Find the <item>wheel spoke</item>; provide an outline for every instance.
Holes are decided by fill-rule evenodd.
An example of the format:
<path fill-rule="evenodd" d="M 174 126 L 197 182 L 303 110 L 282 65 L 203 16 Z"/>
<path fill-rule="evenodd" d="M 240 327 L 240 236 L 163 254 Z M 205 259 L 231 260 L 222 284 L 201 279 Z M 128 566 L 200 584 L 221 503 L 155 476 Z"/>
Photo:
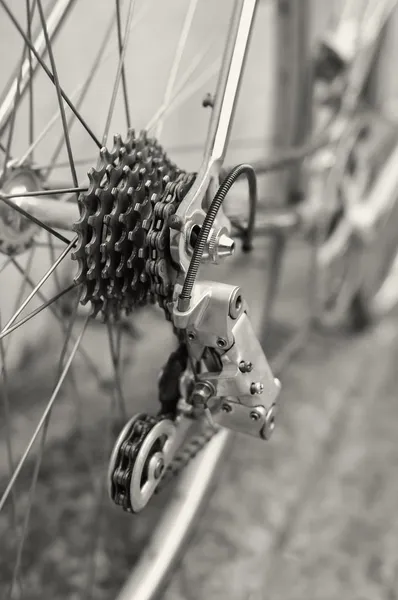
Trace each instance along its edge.
<path fill-rule="evenodd" d="M 39 134 L 34 141 L 31 142 L 28 148 L 21 158 L 18 160 L 17 167 L 21 166 L 27 159 L 27 158 L 32 157 L 33 151 L 49 132 L 61 116 L 61 112 L 57 109 L 52 117 L 45 126 Z M 83 87 L 84 87 L 85 83 L 78 86 L 73 92 L 70 97 L 74 99 Z M 61 142 L 61 147 L 63 146 L 64 140 L 63 136 Z M 69 160 L 66 164 L 66 166 L 70 167 L 70 163 Z M 75 166 L 77 164 L 76 159 L 74 162 Z M 69 122 L 67 127 L 70 129 Z M 76 106 L 78 108 L 79 103 L 77 103 Z M 47 173 L 45 177 L 48 177 Z M 75 115 L 72 113 L 73 117 Z"/>
<path fill-rule="evenodd" d="M 129 110 L 128 94 L 126 77 L 125 68 L 124 62 L 123 62 L 121 70 L 122 85 L 125 109 L 127 129 L 131 127 L 130 111 Z M 116 0 L 116 6 L 117 28 L 118 43 L 119 53 L 119 60 L 121 59 L 123 50 L 122 34 L 121 27 L 121 19 L 120 0 Z"/>
<path fill-rule="evenodd" d="M 44 284 L 58 266 L 62 261 L 68 254 L 77 241 L 78 237 L 76 236 L 65 249 L 61 254 L 53 265 L 47 271 L 44 275 L 39 282 L 18 309 L 9 320 L 4 328 L 0 333 L 0 335 L 4 333 L 14 322 L 38 291 Z"/>
<path fill-rule="evenodd" d="M 175 110 L 180 106 L 187 101 L 209 80 L 219 71 L 219 59 L 217 59 L 206 69 L 204 70 L 198 78 L 183 90 L 186 83 L 194 71 L 192 63 L 183 78 L 180 84 L 176 89 L 168 105 L 162 104 L 146 126 L 147 130 L 153 129 L 161 118 Z"/>
<path fill-rule="evenodd" d="M 97 566 L 96 561 L 99 543 L 102 531 L 102 521 L 106 498 L 106 483 L 105 479 L 102 475 L 99 479 L 99 492 L 97 492 L 98 501 L 94 510 L 93 525 L 91 528 L 91 539 L 88 545 L 89 550 L 88 554 L 89 560 L 87 581 L 83 597 L 86 600 L 91 600 L 93 597 Z M 110 455 L 112 443 L 112 424 L 114 423 L 115 405 L 115 399 L 112 398 L 109 405 L 105 438 L 105 445 L 106 459 Z"/>
<path fill-rule="evenodd" d="M 25 44 L 22 55 L 19 72 L 17 80 L 16 90 L 11 116 L 8 134 L 5 156 L 4 163 L 0 180 L 3 180 L 7 172 L 8 167 L 11 154 L 11 146 L 13 138 L 15 126 L 16 115 L 20 100 L 21 96 L 20 91 L 20 85 L 22 77 L 22 70 L 25 59 L 27 48 L 26 44 Z"/>
<path fill-rule="evenodd" d="M 125 421 L 127 418 L 127 413 L 126 404 L 122 387 L 122 384 L 120 372 L 120 339 L 119 334 L 115 344 L 115 338 L 113 326 L 109 320 L 107 324 L 109 344 L 113 368 L 114 369 L 115 389 L 115 397 L 119 407 L 120 415 Z M 121 332 L 120 327 L 118 327 L 118 332 Z"/>
<path fill-rule="evenodd" d="M 71 285 L 57 293 L 57 294 L 48 300 L 15 324 L 11 326 L 6 330 L 0 333 L 0 341 L 7 336 L 24 324 L 40 313 L 45 309 L 50 306 L 56 302 L 62 297 L 77 287 L 75 284 L 71 284 Z"/>
<path fill-rule="evenodd" d="M 29 68 L 29 145 L 33 144 L 34 134 L 34 106 L 33 83 L 33 70 L 32 53 L 30 48 L 28 52 Z M 30 8 L 30 0 L 26 0 L 27 26 L 27 34 L 30 41 L 32 41 L 32 16 Z M 33 153 L 31 158 L 33 161 Z M 32 7 L 33 5 L 33 0 L 32 1 Z"/>
<path fill-rule="evenodd" d="M 0 271 L 0 275 L 7 267 L 12 261 L 12 257 L 8 257 L 2 265 L 1 264 Z"/>
<path fill-rule="evenodd" d="M 85 361 L 86 365 L 90 370 L 94 377 L 100 382 L 102 377 L 97 367 L 83 346 L 79 346 L 79 353 Z M 64 320 L 65 318 L 63 313 L 59 312 L 55 305 L 53 304 L 48 306 L 50 310 L 59 323 L 64 332 L 65 330 Z M 20 264 L 16 261 L 15 257 L 11 259 L 16 269 L 23 275 L 24 271 Z M 48 301 L 45 295 L 39 290 L 37 292 L 37 296 L 41 299 L 43 303 Z M 35 284 L 31 278 L 27 277 L 27 281 L 32 290 L 35 288 Z M 75 339 L 72 334 L 71 339 L 74 343 Z"/>
<path fill-rule="evenodd" d="M 112 19 L 105 33 L 101 43 L 100 48 L 96 56 L 90 71 L 76 105 L 77 110 L 79 110 L 90 88 L 95 75 L 100 67 L 103 67 L 112 55 L 112 53 L 108 53 L 103 59 L 103 54 L 111 38 L 111 32 L 116 19 Z M 58 143 L 50 160 L 49 164 L 41 168 L 46 170 L 46 177 L 48 177 L 55 167 L 57 168 L 64 163 L 55 164 L 63 147 L 63 137 Z M 150 0 L 147 0 L 145 6 L 141 9 L 131 26 L 131 31 L 134 30 L 142 19 L 149 8 Z M 94 158 L 90 159 L 75 160 L 75 165 L 88 164 L 94 165 L 99 156 L 95 156 Z M 68 123 L 69 130 L 70 130 L 75 120 L 75 115 L 72 114 Z M 65 167 L 69 165 L 69 163 L 65 163 Z"/>
<path fill-rule="evenodd" d="M 34 240 L 33 243 L 34 246 L 40 248 L 49 248 L 49 242 L 42 241 L 38 241 Z M 52 246 L 54 250 L 62 250 L 64 249 L 64 245 L 56 244 L 53 242 Z"/>
<path fill-rule="evenodd" d="M 11 477 L 15 469 L 13 450 L 11 436 L 12 427 L 11 424 L 11 416 L 10 403 L 8 391 L 8 375 L 6 367 L 5 352 L 4 343 L 0 339 L 1 376 L 2 378 L 1 392 L 3 408 L 5 431 L 7 457 L 9 472 L 9 476 Z M 15 489 L 13 489 L 11 499 L 11 516 L 13 527 L 18 538 L 16 503 L 16 498 Z M 0 320 L 0 327 L 1 325 L 1 318 Z"/>
<path fill-rule="evenodd" d="M 63 168 L 69 167 L 69 161 L 61 161 L 57 163 L 54 162 L 50 162 L 46 164 L 41 164 L 34 167 L 42 171 L 45 170 L 50 171 L 54 169 Z M 75 165 L 91 165 L 95 163 L 99 156 L 94 156 L 96 157 L 89 158 L 75 159 Z"/>
<path fill-rule="evenodd" d="M 167 107 L 170 102 L 177 75 L 186 44 L 193 20 L 193 17 L 197 6 L 198 0 L 190 0 L 184 22 L 178 42 L 166 87 L 165 93 L 162 105 Z M 155 137 L 158 138 L 160 137 L 163 125 L 163 119 L 159 119 L 155 132 Z"/>
<path fill-rule="evenodd" d="M 22 301 L 24 296 L 27 283 L 27 277 L 29 277 L 31 271 L 33 259 L 35 254 L 35 247 L 33 246 L 31 247 L 29 255 L 25 270 L 17 297 L 14 306 L 12 313 L 16 311 Z M 10 343 L 10 339 L 5 355 L 7 355 L 9 351 Z"/>
<path fill-rule="evenodd" d="M 33 506 L 40 469 L 42 462 L 45 444 L 51 416 L 51 409 L 45 419 L 41 434 L 39 450 L 36 459 L 28 499 L 22 530 L 17 552 L 17 556 L 14 567 L 12 581 L 10 591 L 10 599 L 12 596 L 12 592 L 17 581 L 20 577 L 20 570 L 23 550 L 28 531 L 31 511 Z M 78 302 L 76 302 L 75 308 L 69 321 L 65 337 L 58 364 L 58 374 L 61 375 L 64 362 L 72 331 L 76 318 Z M 72 372 L 72 364 L 69 370 L 70 375 Z"/>
<path fill-rule="evenodd" d="M 19 32 L 34 55 L 36 59 L 52 82 L 55 84 L 54 76 L 48 68 L 31 42 L 23 31 L 14 15 L 9 8 L 5 0 L 0 0 L 0 4 L 4 9 L 16 28 Z M 86 122 L 77 110 L 69 98 L 65 93 L 61 87 L 60 90 L 61 95 L 70 108 L 74 113 L 92 139 L 99 148 L 101 148 L 101 144 Z"/>
<path fill-rule="evenodd" d="M 38 10 L 40 14 L 40 18 L 45 39 L 49 58 L 53 75 L 56 91 L 59 109 L 61 114 L 61 118 L 67 152 L 73 183 L 76 188 L 78 187 L 78 183 L 77 176 L 70 140 L 68 125 L 65 112 L 58 75 L 53 53 L 52 46 L 48 33 L 47 26 L 45 18 L 41 0 L 37 0 Z"/>
<path fill-rule="evenodd" d="M 15 210 L 34 223 L 40 227 L 44 229 L 62 241 L 67 244 L 71 244 L 71 241 L 67 238 L 49 226 L 26 211 L 6 196 L 0 193 L 0 200 L 7 204 L 11 208 Z M 21 197 L 21 193 L 17 195 L 11 195 L 11 197 Z M 26 196 L 27 192 L 23 195 Z M 49 195 L 49 192 L 46 193 Z"/>
<path fill-rule="evenodd" d="M 111 100 L 109 108 L 105 127 L 102 139 L 102 146 L 106 146 L 108 136 L 112 118 L 116 102 L 117 94 L 126 55 L 131 28 L 133 15 L 133 9 L 135 4 L 135 0 L 130 0 L 125 31 L 122 50 L 120 56 L 117 71 L 113 88 Z"/>
<path fill-rule="evenodd" d="M 62 194 L 71 194 L 76 193 L 87 192 L 88 188 L 86 187 L 65 187 L 67 188 L 53 189 L 48 189 L 40 190 L 29 192 L 20 192 L 12 194 L 0 194 L 0 199 L 7 199 L 27 197 L 48 196 Z M 45 226 L 42 222 L 40 226 Z"/>
<path fill-rule="evenodd" d="M 19 461 L 7 486 L 0 500 L 0 511 L 2 510 L 29 454 L 52 409 L 52 408 L 64 381 L 68 373 L 69 369 L 78 349 L 88 324 L 89 316 L 86 317 L 82 330 L 77 339 L 62 371 L 56 385 L 38 424 L 22 456 Z"/>

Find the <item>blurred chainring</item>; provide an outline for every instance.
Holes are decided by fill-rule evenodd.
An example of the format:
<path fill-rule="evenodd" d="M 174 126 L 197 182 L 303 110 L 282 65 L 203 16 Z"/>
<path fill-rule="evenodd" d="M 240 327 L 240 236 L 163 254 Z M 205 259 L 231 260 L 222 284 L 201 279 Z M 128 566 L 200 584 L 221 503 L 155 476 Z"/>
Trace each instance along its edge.
<path fill-rule="evenodd" d="M 71 257 L 78 262 L 78 271 L 74 282 L 83 286 L 81 301 L 84 305 L 91 300 L 94 316 L 101 312 L 105 320 L 110 317 L 116 319 L 123 313 L 128 314 L 137 306 L 156 301 L 165 309 L 171 297 L 174 275 L 169 248 L 169 231 L 168 220 L 175 212 L 194 180 L 195 174 L 187 174 L 170 161 L 156 139 L 148 138 L 145 130 L 138 135 L 131 128 L 125 141 L 115 135 L 113 151 L 101 148 L 99 166 L 89 170 L 89 190 L 79 196 L 80 219 L 72 226 L 78 235 L 78 243 Z"/>

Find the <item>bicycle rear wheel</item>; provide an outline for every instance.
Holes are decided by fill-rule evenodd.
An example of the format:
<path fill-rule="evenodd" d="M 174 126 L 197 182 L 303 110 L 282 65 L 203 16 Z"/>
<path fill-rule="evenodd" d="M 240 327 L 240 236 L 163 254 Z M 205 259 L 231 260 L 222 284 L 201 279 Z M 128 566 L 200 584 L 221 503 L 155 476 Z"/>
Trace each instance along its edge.
<path fill-rule="evenodd" d="M 179 165 L 190 171 L 198 164 L 207 122 L 206 110 L 197 109 L 198 99 L 218 74 L 223 43 L 220 33 L 228 24 L 223 9 L 210 2 L 139 3 L 121 2 L 100 12 L 96 2 L 86 6 L 72 1 L 60 0 L 43 5 L 40 0 L 27 1 L 25 8 L 1 1 L 3 57 L 20 56 L 16 68 L 6 59 L 3 72 L 5 88 L 0 105 L 0 126 L 3 161 L 1 180 L 1 225 L 2 275 L 0 344 L 3 382 L 1 388 L 4 413 L 4 437 L 1 469 L 0 530 L 4 544 L 0 578 L 3 597 L 108 597 L 114 594 L 142 553 L 150 524 L 160 518 L 167 503 L 160 495 L 150 511 L 133 519 L 106 502 L 104 473 L 117 432 L 133 411 L 158 411 L 156 376 L 173 344 L 172 332 L 156 308 L 143 309 L 137 318 L 108 319 L 101 327 L 80 304 L 80 288 L 71 281 L 81 276 L 67 259 L 76 241 L 69 232 L 79 217 L 75 196 L 87 193 L 86 170 L 90 165 L 101 172 L 99 153 L 111 132 L 123 132 L 115 141 L 117 153 L 128 147 L 125 131 L 132 124 L 156 131 Z M 158 527 L 159 535 L 175 541 L 143 559 L 139 573 L 139 590 L 133 598 L 150 598 L 161 588 L 205 501 L 227 445 L 230 434 L 218 433 L 179 482 L 176 494 Z M 248 288 L 256 278 L 257 323 L 261 324 L 266 286 L 263 257 L 267 244 L 263 240 L 249 261 L 258 267 L 248 271 L 246 259 L 237 256 L 235 265 L 218 277 L 238 279 L 245 272 Z M 271 32 L 278 17 L 273 5 L 259 7 L 259 24 L 266 22 Z M 131 80 L 139 82 L 145 101 L 140 105 L 128 87 Z M 211 13 L 216 36 L 203 47 Z M 158 62 L 145 50 L 149 38 L 156 40 Z M 254 142 L 250 159 L 262 144 L 270 128 Z M 111 176 L 116 168 L 111 154 L 104 153 Z M 89 298 L 96 295 L 89 276 L 84 284 Z M 104 41 L 94 44 L 89 34 L 100 31 Z M 230 145 L 239 145 L 239 120 Z M 270 110 L 268 106 L 260 116 L 270 126 Z M 72 51 L 79 58 L 71 69 L 69 58 Z M 110 247 L 101 227 L 98 240 Z M 252 43 L 259 44 L 263 36 L 259 28 Z M 108 250 L 95 247 L 91 258 Z M 277 48 L 284 43 L 279 37 L 275 42 Z M 279 91 L 274 87 L 273 105 Z M 142 137 L 136 144 L 147 144 Z"/>

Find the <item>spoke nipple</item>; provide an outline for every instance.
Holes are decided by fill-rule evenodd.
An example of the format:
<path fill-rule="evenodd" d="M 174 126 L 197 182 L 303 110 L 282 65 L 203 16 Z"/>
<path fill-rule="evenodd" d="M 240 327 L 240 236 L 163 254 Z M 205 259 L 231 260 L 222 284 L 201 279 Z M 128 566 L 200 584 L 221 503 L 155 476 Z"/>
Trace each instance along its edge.
<path fill-rule="evenodd" d="M 260 382 L 253 382 L 250 388 L 251 394 L 262 394 L 264 389 L 264 385 Z"/>

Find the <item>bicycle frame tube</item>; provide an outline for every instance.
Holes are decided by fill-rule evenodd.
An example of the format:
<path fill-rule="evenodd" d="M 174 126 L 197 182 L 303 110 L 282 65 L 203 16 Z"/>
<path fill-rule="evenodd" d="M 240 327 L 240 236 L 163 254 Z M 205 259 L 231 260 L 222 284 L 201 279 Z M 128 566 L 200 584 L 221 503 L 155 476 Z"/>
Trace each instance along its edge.
<path fill-rule="evenodd" d="M 236 106 L 236 102 L 239 90 L 253 23 L 257 0 L 235 0 L 235 3 L 220 71 L 215 99 L 202 164 L 194 184 L 180 205 L 176 215 L 181 217 L 185 223 L 184 230 L 171 232 L 171 253 L 174 260 L 180 267 L 183 274 L 191 261 L 186 249 L 186 235 L 193 225 L 202 223 L 205 216 L 202 206 L 205 195 L 212 181 L 217 181 L 222 163 L 225 157 L 231 127 Z"/>

